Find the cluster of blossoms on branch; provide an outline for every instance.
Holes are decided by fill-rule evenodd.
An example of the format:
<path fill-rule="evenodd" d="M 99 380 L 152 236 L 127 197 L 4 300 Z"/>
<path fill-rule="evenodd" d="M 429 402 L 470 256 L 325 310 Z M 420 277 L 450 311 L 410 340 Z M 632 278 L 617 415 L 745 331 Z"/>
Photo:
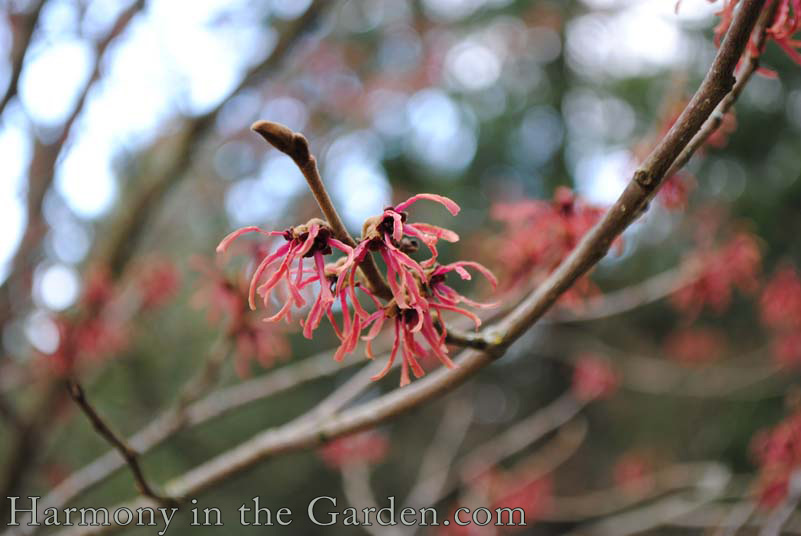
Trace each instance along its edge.
<path fill-rule="evenodd" d="M 447 333 L 441 314 L 447 310 L 467 317 L 478 327 L 482 320 L 463 305 L 481 308 L 493 305 L 471 300 L 455 291 L 445 280 L 452 271 L 465 280 L 471 279 L 470 269 L 480 273 L 494 286 L 498 283 L 490 271 L 476 262 L 462 261 L 446 264 L 438 263 L 438 240 L 455 242 L 459 239 L 455 232 L 426 223 L 410 222 L 407 209 L 418 201 L 427 200 L 441 204 L 454 216 L 460 211 L 458 205 L 448 198 L 433 194 L 418 194 L 399 204 L 385 209 L 382 214 L 368 219 L 363 226 L 361 238 L 352 246 L 335 237 L 333 229 L 327 222 L 317 219 L 283 231 L 266 231 L 254 226 L 238 229 L 223 239 L 216 250 L 221 253 L 226 251 L 237 238 L 247 233 L 257 233 L 283 242 L 261 258 L 251 274 L 248 295 L 249 306 L 255 310 L 257 301 L 269 310 L 274 300 L 281 304 L 278 311 L 264 319 L 268 322 L 292 321 L 292 311 L 307 306 L 307 294 L 310 288 L 317 288 L 317 293 L 305 317 L 300 320 L 304 336 L 310 339 L 324 317 L 328 318 L 341 343 L 335 355 L 337 361 L 354 351 L 360 340 L 365 340 L 367 357 L 373 358 L 371 343 L 379 334 L 386 321 L 391 320 L 394 326 L 394 341 L 386 367 L 373 378 L 380 379 L 389 372 L 399 351 L 402 355 L 401 386 L 410 383 L 410 370 L 417 378 L 425 374 L 419 360 L 432 353 L 446 367 L 454 367 L 445 344 Z M 386 269 L 385 275 L 390 294 L 384 302 L 361 276 L 363 267 L 373 253 L 381 257 Z M 421 242 L 429 252 L 431 257 L 419 262 L 411 256 L 419 249 Z M 341 325 L 334 319 L 335 307 L 342 311 Z M 341 254 L 337 259 L 331 258 L 335 251 Z M 422 337 L 428 348 L 424 347 L 418 337 Z M 373 305 L 365 307 L 362 299 Z"/>

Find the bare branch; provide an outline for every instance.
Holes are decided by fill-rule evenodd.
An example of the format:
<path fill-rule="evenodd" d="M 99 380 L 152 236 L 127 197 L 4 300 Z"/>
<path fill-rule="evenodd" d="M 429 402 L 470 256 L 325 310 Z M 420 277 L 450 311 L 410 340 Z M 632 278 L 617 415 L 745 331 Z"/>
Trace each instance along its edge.
<path fill-rule="evenodd" d="M 577 536 L 622 536 L 644 532 L 687 515 L 720 497 L 726 489 L 730 479 L 730 472 L 717 463 L 678 464 L 657 474 L 655 478 L 659 484 L 655 490 L 646 496 L 626 497 L 616 490 L 603 490 L 575 498 L 561 497 L 553 499 L 558 511 L 545 517 L 550 520 L 578 520 L 606 516 L 599 521 L 582 526 L 569 534 Z M 614 515 L 608 514 L 625 509 L 671 490 L 682 490 L 657 501 L 648 503 L 643 506 Z"/>
<path fill-rule="evenodd" d="M 176 500 L 167 497 L 157 493 L 147 480 L 139 463 L 138 453 L 127 444 L 124 439 L 120 437 L 114 432 L 86 398 L 83 388 L 75 380 L 67 380 L 65 385 L 70 396 L 90 422 L 97 433 L 117 450 L 125 460 L 130 469 L 139 492 L 144 496 L 163 506 L 173 506 L 177 504 Z"/>
<path fill-rule="evenodd" d="M 344 464 L 340 471 L 342 478 L 344 495 L 351 506 L 357 509 L 373 508 L 377 510 L 380 506 L 375 498 L 370 485 L 370 470 L 366 463 L 359 461 L 353 463 Z M 396 536 L 415 533 L 411 529 L 401 525 L 389 527 L 372 525 L 361 525 L 367 533 L 377 536 L 389 535 Z"/>
<path fill-rule="evenodd" d="M 199 426 L 250 404 L 289 390 L 309 381 L 325 377 L 339 372 L 345 367 L 355 365 L 358 361 L 349 361 L 343 364 L 335 362 L 332 358 L 333 351 L 327 351 L 271 372 L 260 377 L 220 390 L 186 406 L 181 411 L 182 401 L 188 400 L 185 396 L 179 397 L 179 403 L 138 432 L 127 439 L 127 443 L 140 454 L 145 454 L 186 428 Z M 125 461 L 116 450 L 111 450 L 66 478 L 48 493 L 40 503 L 40 510 L 50 507 L 60 508 L 76 497 L 96 487 L 125 466 Z M 31 527 L 22 522 L 20 534 L 34 534 L 40 527 Z"/>
<path fill-rule="evenodd" d="M 446 485 L 450 467 L 456 455 L 473 420 L 474 409 L 472 404 L 461 398 L 456 398 L 447 406 L 435 436 L 423 457 L 418 473 L 417 481 L 408 494 L 407 503 L 423 506 L 432 504 L 442 495 Z"/>

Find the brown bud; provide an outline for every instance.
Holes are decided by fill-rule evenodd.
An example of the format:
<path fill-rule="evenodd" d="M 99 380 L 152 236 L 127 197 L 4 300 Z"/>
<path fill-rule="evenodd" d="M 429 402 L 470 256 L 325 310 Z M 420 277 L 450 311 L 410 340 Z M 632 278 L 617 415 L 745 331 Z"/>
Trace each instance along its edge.
<path fill-rule="evenodd" d="M 277 149 L 291 157 L 298 165 L 302 165 L 308 162 L 310 158 L 310 152 L 308 142 L 302 134 L 296 133 L 284 125 L 274 122 L 261 120 L 254 123 L 250 128 L 259 134 L 269 143 Z"/>

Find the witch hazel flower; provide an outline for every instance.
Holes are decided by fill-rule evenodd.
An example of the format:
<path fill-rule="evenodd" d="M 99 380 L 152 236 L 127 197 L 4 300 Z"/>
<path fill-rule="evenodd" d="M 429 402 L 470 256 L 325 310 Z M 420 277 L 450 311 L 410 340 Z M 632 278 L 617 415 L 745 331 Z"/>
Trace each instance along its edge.
<path fill-rule="evenodd" d="M 269 306 L 272 293 L 283 282 L 285 293 L 285 301 L 279 311 L 265 320 L 269 322 L 285 319 L 290 323 L 292 307 L 301 308 L 307 304 L 302 291 L 314 282 L 319 283 L 320 291 L 303 324 L 303 335 L 310 338 L 324 316 L 329 311 L 335 300 L 331 287 L 331 282 L 337 275 L 335 270 L 327 269 L 324 257 L 331 254 L 335 248 L 351 258 L 354 249 L 335 238 L 328 224 L 318 219 L 313 219 L 305 224 L 282 231 L 266 231 L 256 226 L 250 226 L 239 229 L 231 233 L 221 241 L 217 248 L 217 253 L 224 253 L 236 239 L 245 234 L 255 232 L 272 237 L 280 235 L 286 242 L 272 253 L 264 256 L 255 269 L 251 278 L 248 294 L 248 302 L 251 309 L 256 309 L 256 295 L 260 296 L 265 308 Z M 308 258 L 314 263 L 311 268 L 306 268 L 304 260 Z"/>
<path fill-rule="evenodd" d="M 454 216 L 459 213 L 460 207 L 447 197 L 426 193 L 416 195 L 393 207 L 387 207 L 381 215 L 367 219 L 363 227 L 361 240 L 354 251 L 354 262 L 350 268 L 350 276 L 352 282 L 353 273 L 370 251 L 376 252 L 381 256 L 387 267 L 387 280 L 396 304 L 402 308 L 413 308 L 424 301 L 419 290 L 419 283 L 425 280 L 424 269 L 433 266 L 438 256 L 436 245 L 439 239 L 451 242 L 458 242 L 459 236 L 452 231 L 425 223 L 409 223 L 407 209 L 419 200 L 429 200 L 441 204 Z M 418 248 L 413 239 L 419 239 L 431 251 L 431 257 L 420 264 L 407 254 Z"/>
<path fill-rule="evenodd" d="M 369 330 L 361 339 L 367 342 L 366 350 L 368 357 L 373 358 L 371 343 L 378 336 L 387 320 L 392 318 L 394 326 L 394 341 L 386 367 L 372 378 L 381 379 L 392 369 L 399 352 L 402 356 L 401 387 L 411 382 L 410 372 L 419 378 L 425 373 L 419 361 L 433 354 L 445 367 L 456 367 L 449 356 L 446 344 L 447 331 L 441 317 L 442 311 L 449 311 L 468 317 L 478 328 L 481 323 L 479 317 L 458 304 L 482 308 L 494 306 L 467 299 L 445 283 L 446 273 L 455 272 L 463 279 L 472 279 L 467 267 L 473 269 L 484 275 L 495 287 L 498 282 L 488 269 L 475 262 L 463 261 L 445 265 L 437 265 L 437 243 L 440 239 L 452 242 L 458 241 L 458 235 L 452 231 L 426 223 L 412 223 L 408 221 L 407 208 L 421 199 L 441 203 L 453 216 L 459 212 L 459 206 L 449 198 L 433 194 L 419 194 L 395 206 L 385 209 L 381 215 L 368 219 L 363 227 L 363 236 L 354 250 L 352 262 L 344 261 L 346 267 L 338 281 L 337 288 L 343 307 L 342 343 L 335 357 L 341 359 L 357 346 L 360 330 Z M 391 301 L 385 306 L 367 289 L 356 282 L 356 270 L 370 252 L 379 253 L 387 268 L 387 279 L 391 294 Z M 376 312 L 368 313 L 362 308 L 355 293 L 360 287 L 376 305 Z M 416 252 L 421 241 L 432 255 L 420 263 L 409 255 Z M 353 319 L 348 312 L 345 303 L 346 291 L 354 310 Z"/>

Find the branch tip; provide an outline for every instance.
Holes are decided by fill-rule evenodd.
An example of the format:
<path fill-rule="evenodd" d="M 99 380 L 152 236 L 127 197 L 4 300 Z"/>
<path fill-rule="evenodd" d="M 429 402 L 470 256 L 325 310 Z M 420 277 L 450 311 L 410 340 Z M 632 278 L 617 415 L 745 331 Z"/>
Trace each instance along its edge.
<path fill-rule="evenodd" d="M 258 120 L 251 126 L 251 130 L 259 134 L 269 143 L 275 148 L 291 157 L 298 165 L 306 164 L 311 158 L 309 146 L 307 139 L 301 134 L 293 131 L 288 127 L 279 123 L 263 120 Z"/>

